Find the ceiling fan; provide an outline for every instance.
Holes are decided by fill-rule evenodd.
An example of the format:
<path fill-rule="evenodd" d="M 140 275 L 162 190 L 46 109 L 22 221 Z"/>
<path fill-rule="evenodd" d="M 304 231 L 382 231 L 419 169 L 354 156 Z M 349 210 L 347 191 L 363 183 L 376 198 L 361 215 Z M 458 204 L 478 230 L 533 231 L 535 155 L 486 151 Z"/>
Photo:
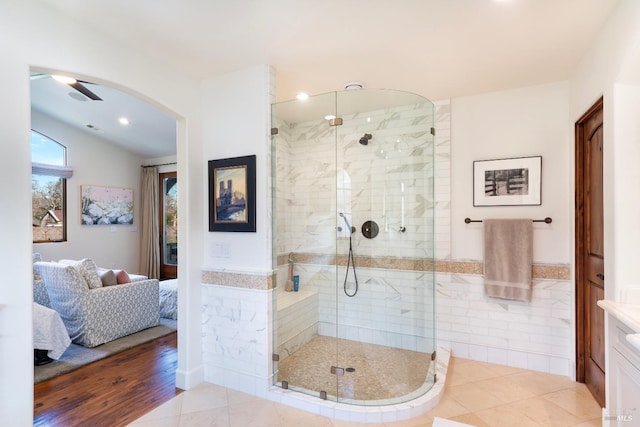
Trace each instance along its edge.
<path fill-rule="evenodd" d="M 91 100 L 102 101 L 100 97 L 86 87 L 84 84 L 94 84 L 89 82 L 77 80 L 75 78 L 64 76 L 45 74 L 32 74 L 30 77 L 31 80 L 35 80 L 43 78 L 51 78 L 69 86 L 81 93 Z"/>

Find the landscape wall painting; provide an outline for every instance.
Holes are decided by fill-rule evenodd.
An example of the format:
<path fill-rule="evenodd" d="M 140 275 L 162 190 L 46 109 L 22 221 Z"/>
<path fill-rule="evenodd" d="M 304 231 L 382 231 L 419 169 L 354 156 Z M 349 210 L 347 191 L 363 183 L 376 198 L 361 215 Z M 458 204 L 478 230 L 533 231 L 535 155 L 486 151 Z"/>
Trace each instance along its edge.
<path fill-rule="evenodd" d="M 81 220 L 83 225 L 102 225 L 125 224 L 133 224 L 133 190 L 125 188 L 96 186 L 90 185 L 83 185 L 81 188 Z"/>

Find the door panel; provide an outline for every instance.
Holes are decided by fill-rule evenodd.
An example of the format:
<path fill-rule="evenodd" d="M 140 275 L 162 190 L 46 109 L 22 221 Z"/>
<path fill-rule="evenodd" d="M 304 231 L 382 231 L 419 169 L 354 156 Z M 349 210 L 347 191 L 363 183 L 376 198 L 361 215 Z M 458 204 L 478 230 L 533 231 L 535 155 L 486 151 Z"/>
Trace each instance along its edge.
<path fill-rule="evenodd" d="M 597 305 L 597 301 L 604 299 L 604 290 L 597 286 L 591 285 L 589 288 L 589 310 L 588 310 L 590 317 L 589 322 L 593 331 L 604 331 L 604 319 L 600 312 Z M 604 337 L 602 334 L 592 333 L 589 338 L 589 349 L 588 353 L 592 363 L 594 363 L 603 373 L 605 368 L 604 351 L 605 353 Z"/>
<path fill-rule="evenodd" d="M 588 192 L 587 197 L 589 203 L 587 207 L 586 215 L 588 231 L 586 235 L 588 252 L 590 256 L 602 259 L 604 257 L 603 236 L 603 196 L 602 181 L 603 183 L 602 168 L 603 161 L 602 154 L 602 127 L 595 129 L 588 139 L 587 151 L 588 173 L 585 177 Z"/>
<path fill-rule="evenodd" d="M 578 381 L 584 382 L 602 407 L 605 403 L 605 376 L 604 311 L 597 305 L 597 301 L 604 299 L 605 280 L 604 267 L 604 226 L 603 203 L 603 104 L 601 98 L 576 124 L 576 294 L 576 304 L 577 368 L 576 377 Z"/>

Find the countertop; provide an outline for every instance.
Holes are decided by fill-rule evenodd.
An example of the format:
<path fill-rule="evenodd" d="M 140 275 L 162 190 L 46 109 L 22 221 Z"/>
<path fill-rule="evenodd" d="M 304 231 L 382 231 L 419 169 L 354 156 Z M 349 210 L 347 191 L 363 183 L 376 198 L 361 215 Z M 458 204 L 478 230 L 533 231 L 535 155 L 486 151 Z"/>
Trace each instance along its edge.
<path fill-rule="evenodd" d="M 610 300 L 600 300 L 596 304 L 604 309 L 606 313 L 614 317 L 637 333 L 626 335 L 626 340 L 640 352 L 640 304 L 623 303 Z"/>

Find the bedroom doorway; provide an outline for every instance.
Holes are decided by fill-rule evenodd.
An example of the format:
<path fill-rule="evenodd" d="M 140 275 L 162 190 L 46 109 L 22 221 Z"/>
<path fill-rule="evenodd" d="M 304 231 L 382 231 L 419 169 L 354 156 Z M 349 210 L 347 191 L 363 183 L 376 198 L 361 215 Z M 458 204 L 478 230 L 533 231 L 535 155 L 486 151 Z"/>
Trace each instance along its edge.
<path fill-rule="evenodd" d="M 178 193 L 177 172 L 159 173 L 159 183 L 160 195 L 159 199 L 160 209 L 159 208 L 160 217 L 159 221 L 160 227 L 160 279 L 173 279 L 177 278 L 178 256 L 178 218 L 177 201 Z"/>

